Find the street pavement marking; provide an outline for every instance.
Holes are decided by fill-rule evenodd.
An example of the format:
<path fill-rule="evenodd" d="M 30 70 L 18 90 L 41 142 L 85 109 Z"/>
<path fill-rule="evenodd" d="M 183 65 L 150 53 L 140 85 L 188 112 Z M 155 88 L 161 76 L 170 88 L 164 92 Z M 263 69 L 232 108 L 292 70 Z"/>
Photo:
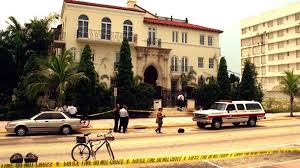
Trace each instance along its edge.
<path fill-rule="evenodd" d="M 258 166 L 250 167 L 253 168 L 259 168 L 267 166 L 278 165 L 282 164 L 289 163 L 297 161 L 300 161 L 300 159 L 295 159 L 297 160 L 293 160 L 281 162 L 274 163 L 266 164 Z"/>
<path fill-rule="evenodd" d="M 205 160 L 203 161 L 218 168 L 224 168 L 220 166 L 207 160 Z"/>

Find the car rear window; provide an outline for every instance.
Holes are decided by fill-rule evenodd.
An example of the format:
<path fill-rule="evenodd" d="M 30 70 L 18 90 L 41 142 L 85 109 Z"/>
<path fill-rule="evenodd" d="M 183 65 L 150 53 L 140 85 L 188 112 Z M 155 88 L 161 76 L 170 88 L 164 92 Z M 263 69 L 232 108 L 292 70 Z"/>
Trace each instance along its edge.
<path fill-rule="evenodd" d="M 261 110 L 261 106 L 259 104 L 255 103 L 250 103 L 252 104 L 246 104 L 247 111 L 248 110 Z"/>

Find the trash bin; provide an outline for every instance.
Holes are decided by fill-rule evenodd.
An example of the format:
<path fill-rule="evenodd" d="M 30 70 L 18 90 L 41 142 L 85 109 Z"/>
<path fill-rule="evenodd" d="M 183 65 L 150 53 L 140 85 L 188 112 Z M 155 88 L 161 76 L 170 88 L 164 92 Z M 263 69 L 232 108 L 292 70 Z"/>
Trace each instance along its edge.
<path fill-rule="evenodd" d="M 17 153 L 13 154 L 10 158 L 10 163 L 23 163 L 23 157 L 20 153 Z"/>
<path fill-rule="evenodd" d="M 193 99 L 187 99 L 187 109 L 195 109 L 195 100 Z"/>
<path fill-rule="evenodd" d="M 36 162 L 38 161 L 38 156 L 36 154 L 32 153 L 28 153 L 25 157 L 24 159 L 25 163 Z"/>
<path fill-rule="evenodd" d="M 157 110 L 162 107 L 162 100 L 160 99 L 155 99 L 154 102 L 154 106 L 153 104 L 154 110 Z"/>

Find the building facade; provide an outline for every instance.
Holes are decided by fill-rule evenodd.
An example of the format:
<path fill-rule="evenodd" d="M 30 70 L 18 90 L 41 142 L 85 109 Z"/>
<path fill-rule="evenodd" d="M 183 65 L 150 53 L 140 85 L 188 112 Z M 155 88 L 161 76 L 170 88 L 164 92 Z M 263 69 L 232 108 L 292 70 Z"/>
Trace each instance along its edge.
<path fill-rule="evenodd" d="M 300 74 L 300 3 L 298 2 L 285 7 L 264 13 L 241 21 L 240 33 L 241 39 L 241 72 L 243 72 L 244 62 L 248 59 L 255 65 L 257 74 L 257 80 L 262 86 L 264 91 L 280 91 L 279 83 L 279 79 L 283 74 L 284 71 L 293 70 L 295 74 Z"/>
<path fill-rule="evenodd" d="M 100 4 L 71 0 L 64 0 L 61 15 L 61 24 L 56 28 L 57 35 L 55 40 L 53 46 L 58 53 L 66 49 L 71 49 L 75 54 L 75 60 L 79 61 L 82 50 L 85 45 L 89 44 L 93 52 L 93 60 L 96 70 L 100 76 L 109 76 L 100 80 L 105 82 L 109 85 L 114 84 L 112 80 L 115 74 L 117 68 L 120 55 L 120 48 L 123 38 L 127 38 L 129 42 L 131 50 L 131 55 L 134 75 L 140 76 L 142 81 L 162 88 L 162 96 L 170 102 L 174 97 L 171 96 L 181 89 L 181 84 L 180 77 L 182 73 L 188 73 L 192 68 L 197 74 L 197 80 L 203 80 L 207 77 L 216 76 L 219 58 L 220 56 L 219 35 L 223 31 L 188 23 L 188 19 L 182 20 L 157 16 L 137 5 L 135 0 L 127 0 L 127 7 L 123 7 Z"/>

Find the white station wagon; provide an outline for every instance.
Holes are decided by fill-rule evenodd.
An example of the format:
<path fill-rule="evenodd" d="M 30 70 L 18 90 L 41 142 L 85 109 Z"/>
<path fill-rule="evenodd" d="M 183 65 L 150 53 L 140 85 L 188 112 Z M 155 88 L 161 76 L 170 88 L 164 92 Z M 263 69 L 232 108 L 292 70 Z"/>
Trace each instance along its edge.
<path fill-rule="evenodd" d="M 197 122 L 198 127 L 203 128 L 207 125 L 209 125 L 210 124 L 213 129 L 219 129 L 221 128 L 223 123 L 231 123 L 235 126 L 239 126 L 241 124 L 239 123 L 244 123 L 251 127 L 252 127 L 256 126 L 256 122 L 261 119 L 265 119 L 265 112 L 262 106 L 259 102 L 253 101 L 226 101 L 222 102 L 216 102 L 212 105 L 210 109 L 206 110 L 200 110 L 193 113 L 193 121 Z"/>

